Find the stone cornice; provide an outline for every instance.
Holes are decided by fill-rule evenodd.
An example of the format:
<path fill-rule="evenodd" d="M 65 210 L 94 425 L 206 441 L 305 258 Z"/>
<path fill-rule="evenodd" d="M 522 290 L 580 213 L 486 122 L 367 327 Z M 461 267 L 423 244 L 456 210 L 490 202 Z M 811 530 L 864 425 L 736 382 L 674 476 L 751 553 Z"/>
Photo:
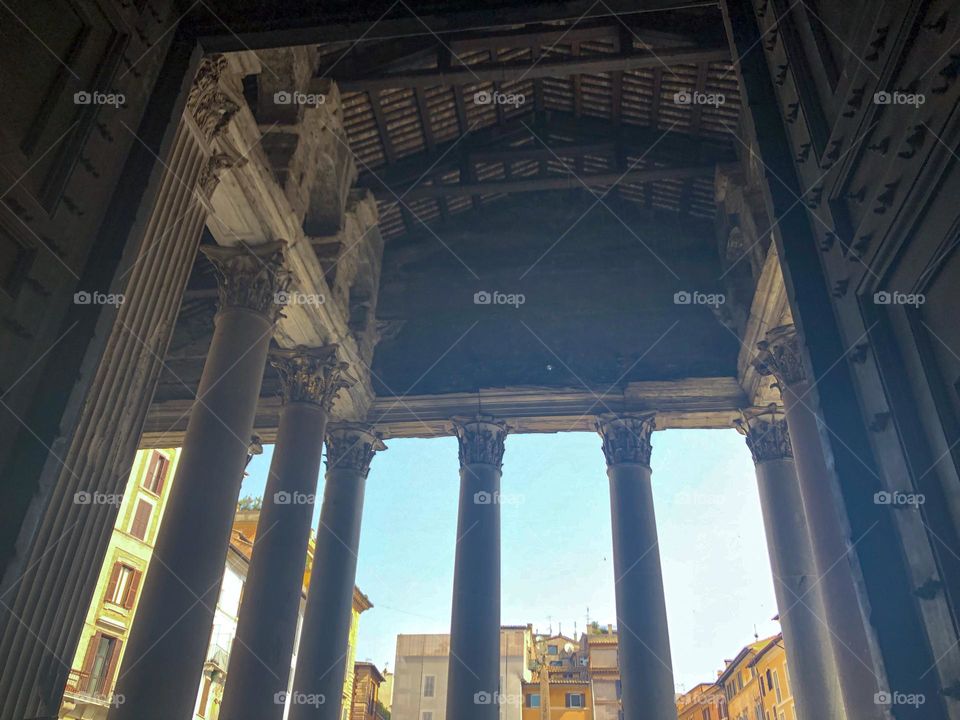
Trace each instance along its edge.
<path fill-rule="evenodd" d="M 630 463 L 650 468 L 651 444 L 651 435 L 656 426 L 655 413 L 646 413 L 639 415 L 606 415 L 597 419 L 596 428 L 602 439 L 602 449 L 608 466 Z"/>
<path fill-rule="evenodd" d="M 740 418 L 734 421 L 739 432 L 743 434 L 756 465 L 767 461 L 789 459 L 793 457 L 793 453 L 784 412 L 775 403 L 765 408 L 754 408 L 743 410 Z"/>
<path fill-rule="evenodd" d="M 354 470 L 366 478 L 369 472 L 371 462 L 376 452 L 387 448 L 380 437 L 369 425 L 353 423 L 340 423 L 329 426 L 326 439 L 327 470 Z"/>
<path fill-rule="evenodd" d="M 348 363 L 338 361 L 338 347 L 333 345 L 317 348 L 308 348 L 301 346 L 291 349 L 279 349 L 271 352 L 271 364 L 277 369 L 281 380 L 284 403 L 307 403 L 319 406 L 329 412 L 338 392 L 343 388 L 350 386 L 352 379 L 347 372 Z"/>
<path fill-rule="evenodd" d="M 278 299 L 283 297 L 290 283 L 290 275 L 284 264 L 284 243 L 280 241 L 261 245 L 252 248 L 238 247 L 203 246 L 201 250 L 217 270 L 219 307 L 220 311 L 230 308 L 243 308 L 264 314 L 273 324 L 279 319 L 284 303 Z"/>
<path fill-rule="evenodd" d="M 783 325 L 767 332 L 765 339 L 757 344 L 759 351 L 757 357 L 754 361 L 754 365 L 759 373 L 764 376 L 773 375 L 782 386 L 793 386 L 805 382 L 807 378 L 800 349 L 799 338 L 793 325 Z"/>
<path fill-rule="evenodd" d="M 478 416 L 474 418 L 453 418 L 453 428 L 459 442 L 459 458 L 461 467 L 474 464 L 486 464 L 501 468 L 506 436 L 508 432 L 508 428 L 505 422 L 486 416 Z"/>
<path fill-rule="evenodd" d="M 375 425 L 384 438 L 411 437 L 444 437 L 450 435 L 450 417 L 470 417 L 480 406 L 488 414 L 507 421 L 512 433 L 595 432 L 595 412 L 599 407 L 616 414 L 638 414 L 656 409 L 658 429 L 729 429 L 732 417 L 742 408 L 753 405 L 734 377 L 712 377 L 664 381 L 633 382 L 615 392 L 601 389 L 591 391 L 583 388 L 514 387 L 485 389 L 475 392 L 432 395 L 405 395 L 400 403 L 394 396 L 377 397 L 362 418 Z M 182 441 L 190 406 L 189 399 L 154 398 L 141 442 L 151 447 L 171 447 Z M 281 403 L 278 393 L 270 392 L 259 401 L 254 428 L 267 443 L 274 442 Z M 333 409 L 339 417 L 354 420 L 343 400 L 346 393 L 357 391 L 354 386 L 341 392 Z"/>

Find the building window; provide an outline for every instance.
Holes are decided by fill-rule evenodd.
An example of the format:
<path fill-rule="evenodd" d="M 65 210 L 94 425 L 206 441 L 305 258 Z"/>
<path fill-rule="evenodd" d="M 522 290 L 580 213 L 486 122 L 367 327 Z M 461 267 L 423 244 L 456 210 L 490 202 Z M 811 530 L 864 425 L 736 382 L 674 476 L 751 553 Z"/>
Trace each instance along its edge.
<path fill-rule="evenodd" d="M 430 698 L 434 697 L 435 693 L 435 676 L 431 675 L 424 676 L 423 685 L 423 691 L 422 693 L 423 697 Z"/>
<path fill-rule="evenodd" d="M 81 679 L 84 692 L 95 697 L 104 697 L 110 694 L 113 674 L 116 668 L 120 645 L 119 639 L 98 632 L 90 641 Z"/>
<path fill-rule="evenodd" d="M 767 686 L 767 690 L 772 690 L 773 688 L 771 671 L 768 669 L 766 672 Z"/>
<path fill-rule="evenodd" d="M 622 695 L 622 682 L 619 678 L 615 682 L 615 686 L 616 696 L 619 701 Z"/>
<path fill-rule="evenodd" d="M 433 715 L 432 711 L 424 711 L 421 716 L 421 720 L 433 720 Z"/>
<path fill-rule="evenodd" d="M 161 493 L 166 480 L 170 462 L 166 457 L 157 451 L 153 451 L 149 461 L 146 474 L 142 483 L 142 487 L 149 492 L 155 495 L 159 496 Z"/>
<path fill-rule="evenodd" d="M 526 697 L 526 707 L 531 708 L 540 708 L 540 693 L 529 693 Z"/>
<path fill-rule="evenodd" d="M 779 679 L 779 675 L 775 669 L 773 672 L 774 689 L 776 697 L 776 702 L 779 704 L 782 700 L 782 696 Z"/>
<path fill-rule="evenodd" d="M 547 653 L 550 655 L 558 655 L 559 651 L 558 646 L 556 645 L 549 645 L 547 649 Z"/>
<path fill-rule="evenodd" d="M 133 520 L 130 527 L 130 534 L 141 541 L 145 540 L 153 506 L 148 502 L 142 499 L 138 501 Z"/>
<path fill-rule="evenodd" d="M 114 564 L 108 583 L 105 598 L 105 602 L 128 609 L 133 607 L 140 580 L 141 573 L 134 568 L 123 563 L 118 562 Z"/>
<path fill-rule="evenodd" d="M 566 693 L 566 708 L 585 708 L 585 693 Z"/>

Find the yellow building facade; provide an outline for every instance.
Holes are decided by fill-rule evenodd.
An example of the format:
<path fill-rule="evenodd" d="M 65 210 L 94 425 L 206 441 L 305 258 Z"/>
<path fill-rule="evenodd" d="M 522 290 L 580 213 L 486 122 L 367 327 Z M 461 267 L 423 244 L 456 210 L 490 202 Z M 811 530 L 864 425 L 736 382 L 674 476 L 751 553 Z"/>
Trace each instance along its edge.
<path fill-rule="evenodd" d="M 70 672 L 59 715 L 62 720 L 105 720 L 109 709 L 125 700 L 113 693 L 127 638 L 135 618 L 140 589 L 148 570 L 160 524 L 176 471 L 180 449 L 138 451 L 123 497 L 78 493 L 74 501 L 79 504 L 115 503 L 119 505 L 117 518 Z M 211 648 L 202 678 L 198 678 L 198 694 L 194 720 L 217 720 L 225 677 L 228 649 L 235 633 L 237 616 L 259 518 L 259 511 L 239 511 L 235 519 L 211 636 Z M 373 606 L 369 599 L 355 586 L 342 706 L 347 714 L 353 697 L 355 651 L 361 614 Z M 302 589 L 301 617 L 313 561 L 314 540 L 311 535 Z"/>
<path fill-rule="evenodd" d="M 758 653 L 753 662 L 756 669 L 760 687 L 765 720 L 797 720 L 789 677 L 786 654 L 782 636 L 778 636 Z"/>
<path fill-rule="evenodd" d="M 571 680 L 559 678 L 547 678 L 548 673 L 542 673 L 540 682 L 523 683 L 523 697 L 522 720 L 594 720 L 592 694 L 589 680 Z"/>
<path fill-rule="evenodd" d="M 158 530 L 179 458 L 179 449 L 138 451 L 122 498 L 78 493 L 74 501 L 80 504 L 119 503 L 118 515 L 69 675 L 60 718 L 105 719 L 109 706 L 123 702 L 123 698 L 113 696 L 117 668 L 122 660 L 127 637 L 135 616 L 140 588 L 147 572 Z"/>
<path fill-rule="evenodd" d="M 797 720 L 788 673 L 782 633 L 770 638 L 756 642 L 743 648 L 734 660 L 729 663 L 718 679 L 717 685 L 722 688 L 727 705 L 729 720 L 756 720 L 759 716 L 765 720 Z"/>

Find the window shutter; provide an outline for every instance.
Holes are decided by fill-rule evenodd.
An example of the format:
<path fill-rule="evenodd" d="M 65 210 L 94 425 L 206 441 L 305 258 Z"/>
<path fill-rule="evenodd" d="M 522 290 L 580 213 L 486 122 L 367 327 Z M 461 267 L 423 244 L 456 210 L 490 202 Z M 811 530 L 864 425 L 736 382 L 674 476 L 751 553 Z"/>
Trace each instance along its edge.
<path fill-rule="evenodd" d="M 87 690 L 94 661 L 96 656 L 96 652 L 102 633 L 96 632 L 91 638 L 88 643 L 87 650 L 81 672 L 82 673 L 78 684 L 78 689 L 81 693 Z"/>
<path fill-rule="evenodd" d="M 122 645 L 122 641 L 118 638 L 114 638 L 112 645 L 112 650 L 103 683 L 103 696 L 112 699 L 114 687 L 114 676 L 119 659 Z"/>
<path fill-rule="evenodd" d="M 105 597 L 106 602 L 112 601 L 115 593 L 121 570 L 121 563 L 115 562 L 112 568 L 110 578 L 107 585 Z"/>
<path fill-rule="evenodd" d="M 155 476 L 160 458 L 160 454 L 156 451 L 152 451 L 151 455 L 144 478 L 143 486 L 152 491 L 153 485 L 153 479 Z"/>
<path fill-rule="evenodd" d="M 131 609 L 134 605 L 139 584 L 142 576 L 142 572 L 134 569 L 130 580 L 126 595 L 123 601 L 123 606 L 127 609 Z"/>
<path fill-rule="evenodd" d="M 169 469 L 169 460 L 165 457 L 158 454 L 157 478 L 154 492 L 159 496 L 162 492 Z"/>
<path fill-rule="evenodd" d="M 139 539 L 144 540 L 146 536 L 147 528 L 152 508 L 151 504 L 141 499 L 138 503 L 133 521 L 131 525 L 130 534 Z"/>

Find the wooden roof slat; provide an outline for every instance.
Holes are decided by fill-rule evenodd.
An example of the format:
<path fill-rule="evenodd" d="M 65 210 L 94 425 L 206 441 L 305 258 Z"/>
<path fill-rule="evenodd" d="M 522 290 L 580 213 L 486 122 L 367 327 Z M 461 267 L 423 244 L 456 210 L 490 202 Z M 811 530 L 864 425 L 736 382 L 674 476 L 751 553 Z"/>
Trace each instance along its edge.
<path fill-rule="evenodd" d="M 365 90 L 369 91 L 421 86 L 460 85 L 481 82 L 506 82 L 519 79 L 553 78 L 568 77 L 586 73 L 599 73 L 678 64 L 692 64 L 729 59 L 729 48 L 720 46 L 707 48 L 670 48 L 649 52 L 625 53 L 544 59 L 535 65 L 530 61 L 514 61 L 498 63 L 479 63 L 474 65 L 409 71 L 370 75 L 333 75 L 342 92 Z"/>

